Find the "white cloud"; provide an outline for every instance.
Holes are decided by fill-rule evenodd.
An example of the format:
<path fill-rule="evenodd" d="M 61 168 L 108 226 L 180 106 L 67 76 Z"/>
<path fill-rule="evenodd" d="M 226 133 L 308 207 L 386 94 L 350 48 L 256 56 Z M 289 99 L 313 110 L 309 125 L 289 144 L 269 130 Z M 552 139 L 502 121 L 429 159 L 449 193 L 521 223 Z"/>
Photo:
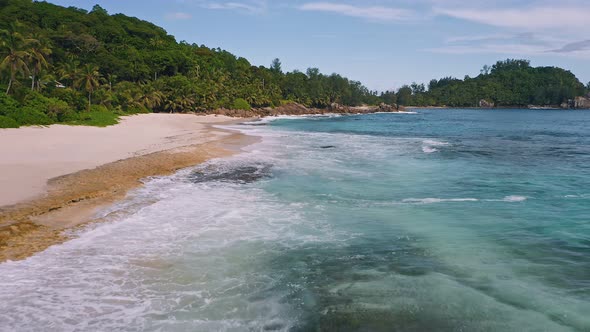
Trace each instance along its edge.
<path fill-rule="evenodd" d="M 448 54 L 502 54 L 519 56 L 524 55 L 535 55 L 541 54 L 546 51 L 545 47 L 531 45 L 517 44 L 505 44 L 489 43 L 491 44 L 469 45 L 451 45 L 435 48 L 426 49 L 430 52 Z"/>
<path fill-rule="evenodd" d="M 546 6 L 542 7 L 516 8 L 492 9 L 487 9 L 435 8 L 434 12 L 439 15 L 447 16 L 479 23 L 497 27 L 533 30 L 544 30 L 555 29 L 566 30 L 583 29 L 587 32 L 589 25 L 588 12 L 588 8 L 580 7 Z"/>
<path fill-rule="evenodd" d="M 406 20 L 413 17 L 413 12 L 406 9 L 377 6 L 363 7 L 344 4 L 325 2 L 316 2 L 312 3 L 306 3 L 299 7 L 300 10 L 307 11 L 311 11 L 328 12 L 348 16 L 380 21 L 395 21 Z"/>
<path fill-rule="evenodd" d="M 455 18 L 464 21 L 473 22 L 497 28 L 487 35 L 457 36 L 447 38 L 442 46 L 427 49 L 431 52 L 451 54 L 501 54 L 519 57 L 558 55 L 583 59 L 590 59 L 590 41 L 586 40 L 580 41 L 589 37 L 588 9 L 582 3 L 576 0 L 566 0 L 558 5 L 542 0 L 534 0 L 524 7 L 518 7 L 508 3 L 493 3 L 488 8 L 477 2 L 470 3 L 468 8 L 461 7 L 456 4 L 451 5 L 452 0 L 432 0 L 440 2 L 432 9 L 435 15 Z"/>
<path fill-rule="evenodd" d="M 267 7 L 267 2 L 263 0 L 254 0 L 247 2 L 207 2 L 201 3 L 201 6 L 208 9 L 223 10 L 233 10 L 251 13 L 260 13 L 266 11 Z"/>
<path fill-rule="evenodd" d="M 487 44 L 489 45 L 469 46 L 447 46 L 425 49 L 425 51 L 442 54 L 460 55 L 479 54 L 501 54 L 509 57 L 513 57 L 517 58 L 522 57 L 553 55 L 586 60 L 590 60 L 590 51 L 560 52 L 548 51 L 544 48 L 536 46 L 516 44 Z"/>
<path fill-rule="evenodd" d="M 590 40 L 583 40 L 585 41 L 580 41 L 569 43 L 565 45 L 560 48 L 552 50 L 549 52 L 562 53 L 569 53 L 576 52 L 589 51 L 590 49 Z"/>
<path fill-rule="evenodd" d="M 192 18 L 192 15 L 188 13 L 182 12 L 176 12 L 172 13 L 169 13 L 165 15 L 166 19 L 171 20 L 188 20 Z"/>

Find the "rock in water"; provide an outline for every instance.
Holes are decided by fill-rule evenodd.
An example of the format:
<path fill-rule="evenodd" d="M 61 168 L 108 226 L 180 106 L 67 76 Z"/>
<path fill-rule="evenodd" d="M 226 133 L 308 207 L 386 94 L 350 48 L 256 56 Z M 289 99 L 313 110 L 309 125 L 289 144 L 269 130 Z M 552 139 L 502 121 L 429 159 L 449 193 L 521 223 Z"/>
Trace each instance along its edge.
<path fill-rule="evenodd" d="M 481 99 L 479 102 L 479 107 L 482 108 L 491 108 L 495 107 L 495 104 L 492 102 L 488 101 L 484 99 Z"/>

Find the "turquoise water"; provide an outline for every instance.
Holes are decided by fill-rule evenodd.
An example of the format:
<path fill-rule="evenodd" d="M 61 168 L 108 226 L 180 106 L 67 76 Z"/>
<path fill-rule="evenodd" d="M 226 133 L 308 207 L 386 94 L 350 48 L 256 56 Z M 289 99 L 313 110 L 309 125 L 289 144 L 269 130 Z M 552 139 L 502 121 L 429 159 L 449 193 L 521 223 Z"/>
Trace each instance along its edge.
<path fill-rule="evenodd" d="M 103 213 L 109 221 L 81 231 L 76 239 L 52 248 L 25 261 L 0 264 L 0 330 L 16 330 L 317 331 L 590 331 L 590 112 L 507 110 L 420 110 L 413 114 L 385 114 L 274 119 L 233 127 L 263 139 L 242 154 L 183 171 L 169 177 L 153 178 L 122 202 Z"/>

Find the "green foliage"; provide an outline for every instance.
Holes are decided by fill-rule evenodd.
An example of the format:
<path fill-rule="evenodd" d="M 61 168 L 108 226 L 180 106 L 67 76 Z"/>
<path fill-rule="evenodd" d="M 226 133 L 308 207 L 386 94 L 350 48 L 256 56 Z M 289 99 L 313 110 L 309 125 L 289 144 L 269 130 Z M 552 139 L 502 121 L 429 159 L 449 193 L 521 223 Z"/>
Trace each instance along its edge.
<path fill-rule="evenodd" d="M 241 98 L 237 98 L 233 103 L 231 109 L 238 110 L 251 110 L 251 105 L 245 100 Z"/>
<path fill-rule="evenodd" d="M 56 98 L 49 98 L 44 96 L 39 93 L 33 92 L 26 96 L 24 106 L 41 112 L 45 114 L 53 122 L 59 122 L 63 121 L 66 117 L 70 116 L 74 112 L 72 108 L 64 101 L 60 100 Z"/>
<path fill-rule="evenodd" d="M 529 105 L 557 105 L 584 93 L 584 85 L 570 72 L 556 67 L 531 67 L 528 60 L 519 60 L 509 59 L 504 61 L 500 61 L 492 66 L 484 66 L 479 76 L 475 78 L 466 77 L 462 80 L 449 77 L 430 81 L 428 91 L 422 86 L 414 84 L 410 87 L 402 87 L 397 94 L 398 101 L 403 105 L 422 106 L 431 106 L 474 107 L 483 99 L 491 101 L 497 106 L 519 106 L 523 107 Z"/>
<path fill-rule="evenodd" d="M 282 74 L 282 64 L 280 60 L 281 59 L 275 58 L 272 62 L 270 68 L 271 71 L 276 74 Z"/>
<path fill-rule="evenodd" d="M 18 102 L 14 99 L 3 92 L 0 92 L 0 115 L 5 115 L 12 112 L 12 111 L 16 110 L 20 107 Z"/>
<path fill-rule="evenodd" d="M 19 109 L 15 110 L 5 114 L 15 120 L 18 124 L 22 126 L 35 125 L 50 125 L 55 122 L 44 113 L 33 107 L 29 106 L 25 106 Z"/>
<path fill-rule="evenodd" d="M 71 119 L 66 123 L 73 125 L 85 125 L 90 126 L 105 127 L 117 124 L 118 122 L 118 115 L 103 106 L 97 105 L 92 105 L 89 111 L 79 113 L 78 118 Z"/>
<path fill-rule="evenodd" d="M 5 5 L 0 7 L 0 29 L 8 29 L 8 22 L 21 21 L 18 36 L 39 36 L 39 43 L 35 44 L 35 62 L 28 65 L 35 68 L 34 76 L 39 78 L 37 84 L 28 82 L 23 70 L 16 72 L 14 89 L 26 89 L 27 85 L 47 96 L 63 100 L 73 109 L 82 111 L 92 104 L 99 104 L 111 109 L 119 108 L 126 112 L 146 111 L 171 112 L 205 111 L 221 107 L 231 108 L 235 99 L 243 99 L 254 108 L 279 105 L 282 100 L 289 100 L 310 106 L 325 107 L 334 102 L 347 105 L 376 104 L 380 102 L 379 97 L 356 81 L 352 81 L 338 75 L 323 75 L 316 69 L 309 70 L 307 75 L 300 72 L 283 73 L 280 60 L 275 59 L 269 68 L 252 66 L 247 60 L 220 49 L 215 49 L 196 44 L 178 43 L 161 28 L 147 22 L 121 14 L 109 15 L 101 6 L 94 6 L 90 12 L 72 7 L 66 8 L 44 2 L 34 2 L 26 0 L 5 0 Z M 9 77 L 2 76 L 0 84 L 9 84 Z"/>
<path fill-rule="evenodd" d="M 25 0 L 0 0 L 0 59 L 7 63 L 0 75 L 0 85 L 11 95 L 0 94 L 0 115 L 6 115 L 24 124 L 46 124 L 54 122 L 105 125 L 115 124 L 117 116 L 146 112 L 203 112 L 219 108 L 273 107 L 286 102 L 296 102 L 311 107 L 325 108 L 334 103 L 352 106 L 364 104 L 395 103 L 424 106 L 428 105 L 475 106 L 480 99 L 492 100 L 496 105 L 555 104 L 584 92 L 584 87 L 570 72 L 557 68 L 532 68 L 527 60 L 506 60 L 485 68 L 478 77 L 461 80 L 450 78 L 431 81 L 427 89 L 422 83 L 404 86 L 398 92 L 390 91 L 379 94 L 368 89 L 360 83 L 337 74 L 324 75 L 315 67 L 305 71 L 284 72 L 279 58 L 272 61 L 270 67 L 254 66 L 245 59 L 220 49 L 177 41 L 163 29 L 151 23 L 121 14 L 111 15 L 97 4 L 90 12 L 72 7 L 66 8 L 46 2 Z"/>
<path fill-rule="evenodd" d="M 0 116 L 0 128 L 18 128 L 19 126 L 17 122 L 13 119 L 9 117 L 1 115 Z"/>

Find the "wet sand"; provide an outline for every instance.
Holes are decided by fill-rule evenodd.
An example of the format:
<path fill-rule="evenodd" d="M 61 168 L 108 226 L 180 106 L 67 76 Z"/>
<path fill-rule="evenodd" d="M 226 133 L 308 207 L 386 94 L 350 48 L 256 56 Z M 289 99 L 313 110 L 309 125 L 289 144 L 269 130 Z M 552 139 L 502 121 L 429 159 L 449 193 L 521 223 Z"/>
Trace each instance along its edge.
<path fill-rule="evenodd" d="M 141 185 L 141 180 L 147 177 L 170 174 L 180 169 L 196 165 L 212 158 L 225 157 L 240 151 L 241 147 L 253 143 L 257 139 L 239 133 L 214 127 L 215 124 L 229 124 L 246 120 L 226 117 L 156 114 L 127 117 L 118 125 L 106 128 L 55 126 L 47 128 L 27 128 L 7 130 L 0 130 L 0 153 L 3 157 L 0 164 L 0 261 L 22 259 L 68 239 L 63 231 L 93 221 L 97 211 L 125 197 L 128 191 Z"/>

